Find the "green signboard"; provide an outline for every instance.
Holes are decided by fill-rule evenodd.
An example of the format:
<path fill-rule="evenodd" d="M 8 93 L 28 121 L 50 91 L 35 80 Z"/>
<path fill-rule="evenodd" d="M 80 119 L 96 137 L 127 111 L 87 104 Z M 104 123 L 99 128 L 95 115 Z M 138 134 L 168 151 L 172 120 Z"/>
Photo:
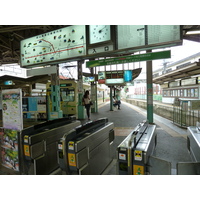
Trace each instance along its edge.
<path fill-rule="evenodd" d="M 160 59 L 171 58 L 171 51 L 163 51 L 161 52 L 157 52 L 142 54 L 128 56 L 124 56 L 115 58 L 106 59 L 90 61 L 86 62 L 86 67 L 89 68 L 100 66 L 110 65 L 117 64 L 129 63 L 134 62 L 138 62 L 152 60 Z"/>

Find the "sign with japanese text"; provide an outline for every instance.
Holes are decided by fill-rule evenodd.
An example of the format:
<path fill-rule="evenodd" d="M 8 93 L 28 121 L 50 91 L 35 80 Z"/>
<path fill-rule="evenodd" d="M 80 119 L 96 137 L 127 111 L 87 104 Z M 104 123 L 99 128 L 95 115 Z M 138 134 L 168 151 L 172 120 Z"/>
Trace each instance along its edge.
<path fill-rule="evenodd" d="M 128 56 L 124 56 L 115 58 L 106 59 L 90 61 L 86 62 L 86 67 L 88 68 L 100 66 L 110 65 L 119 64 L 135 62 L 138 62 L 152 60 L 160 59 L 171 58 L 171 51 L 160 51 L 162 52 L 157 52 L 142 54 Z"/>

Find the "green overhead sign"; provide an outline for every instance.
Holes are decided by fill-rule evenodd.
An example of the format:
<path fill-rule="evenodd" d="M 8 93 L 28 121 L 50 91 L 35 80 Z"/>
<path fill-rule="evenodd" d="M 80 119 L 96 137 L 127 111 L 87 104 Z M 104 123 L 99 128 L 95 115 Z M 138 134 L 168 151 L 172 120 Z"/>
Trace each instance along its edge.
<path fill-rule="evenodd" d="M 157 52 L 142 54 L 128 56 L 124 56 L 115 58 L 106 59 L 90 61 L 86 62 L 86 67 L 89 68 L 100 66 L 110 65 L 119 64 L 135 62 L 138 62 L 152 60 L 160 59 L 171 58 L 171 51 L 164 51 L 160 52 Z"/>

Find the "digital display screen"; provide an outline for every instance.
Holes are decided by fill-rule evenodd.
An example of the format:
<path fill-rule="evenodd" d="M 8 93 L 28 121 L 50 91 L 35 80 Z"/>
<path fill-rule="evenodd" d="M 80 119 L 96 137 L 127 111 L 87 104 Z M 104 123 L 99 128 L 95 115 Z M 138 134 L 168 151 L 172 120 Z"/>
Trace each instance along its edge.
<path fill-rule="evenodd" d="M 102 72 L 98 72 L 98 83 L 101 84 L 121 84 L 129 82 L 132 82 L 133 78 L 133 70 L 120 70 L 118 71 L 110 71 Z"/>
<path fill-rule="evenodd" d="M 109 84 L 123 84 L 124 83 L 124 79 L 122 78 L 118 78 L 116 79 L 106 79 L 106 82 L 104 83 Z"/>
<path fill-rule="evenodd" d="M 70 83 L 68 84 L 60 84 L 60 87 L 68 87 L 73 85 Z"/>

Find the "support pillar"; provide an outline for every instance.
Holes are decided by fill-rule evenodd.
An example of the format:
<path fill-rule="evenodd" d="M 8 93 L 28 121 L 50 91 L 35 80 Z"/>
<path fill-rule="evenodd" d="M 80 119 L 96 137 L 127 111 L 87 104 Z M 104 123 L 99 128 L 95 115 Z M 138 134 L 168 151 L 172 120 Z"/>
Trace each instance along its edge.
<path fill-rule="evenodd" d="M 59 73 L 59 69 L 57 64 L 56 68 L 57 66 L 57 73 L 53 74 L 51 74 L 51 98 L 52 106 L 49 114 L 48 119 L 52 120 L 53 119 L 61 118 L 63 117 L 63 113 L 61 109 L 60 108 L 60 88 Z"/>
<path fill-rule="evenodd" d="M 91 99 L 93 103 L 93 105 L 91 107 L 91 113 L 96 113 L 98 109 L 97 100 L 97 86 L 95 82 L 91 82 Z M 94 76 L 94 68 L 90 68 L 91 76 Z"/>
<path fill-rule="evenodd" d="M 110 111 L 113 111 L 113 100 L 112 95 L 113 97 L 112 92 L 112 86 L 108 87 L 110 88 Z"/>
<path fill-rule="evenodd" d="M 80 60 L 79 62 L 78 60 L 78 110 L 77 108 L 78 112 L 77 117 L 79 119 L 85 119 L 85 108 L 86 107 L 82 106 L 82 99 L 84 94 L 83 93 L 83 85 L 82 70 L 82 65 L 84 62 L 84 60 Z"/>
<path fill-rule="evenodd" d="M 153 120 L 153 91 L 152 76 L 152 61 L 147 61 L 146 67 L 147 87 L 146 86 L 147 90 L 147 120 L 148 120 L 150 124 L 154 123 Z M 147 50 L 147 53 L 151 53 L 153 51 L 151 50 Z"/>

